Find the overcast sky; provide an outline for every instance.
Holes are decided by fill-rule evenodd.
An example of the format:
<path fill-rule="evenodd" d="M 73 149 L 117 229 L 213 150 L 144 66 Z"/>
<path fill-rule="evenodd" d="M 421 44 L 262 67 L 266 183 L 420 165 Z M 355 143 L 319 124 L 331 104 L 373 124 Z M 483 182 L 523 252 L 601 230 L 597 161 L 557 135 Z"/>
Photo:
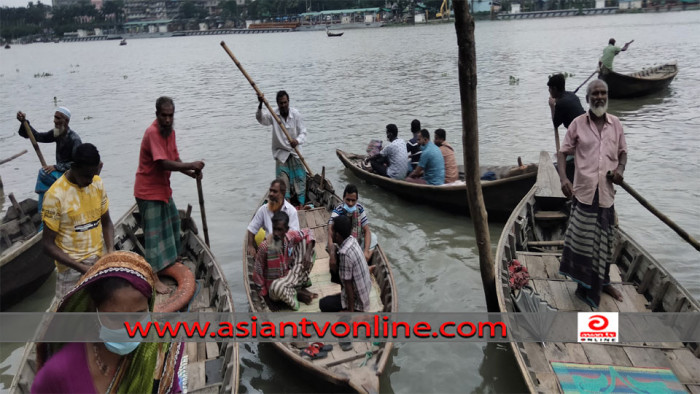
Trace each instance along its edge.
<path fill-rule="evenodd" d="M 0 7 L 26 7 L 29 0 L 0 0 Z M 46 5 L 51 5 L 53 1 L 49 0 L 43 0 L 42 3 Z M 32 2 L 36 5 L 39 1 L 35 0 Z"/>

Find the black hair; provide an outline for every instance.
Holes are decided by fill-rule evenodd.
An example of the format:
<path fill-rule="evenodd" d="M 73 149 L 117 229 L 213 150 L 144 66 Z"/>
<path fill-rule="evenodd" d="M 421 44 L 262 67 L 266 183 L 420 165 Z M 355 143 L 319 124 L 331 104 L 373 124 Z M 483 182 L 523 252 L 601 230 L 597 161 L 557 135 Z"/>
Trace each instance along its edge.
<path fill-rule="evenodd" d="M 421 130 L 421 124 L 419 120 L 418 119 L 414 119 L 411 123 L 411 129 L 412 133 L 415 133 Z"/>
<path fill-rule="evenodd" d="M 280 188 L 280 192 L 284 195 L 286 194 L 286 183 L 281 178 L 277 178 L 271 182 L 270 186 L 273 186 L 274 184 L 278 184 Z"/>
<path fill-rule="evenodd" d="M 73 157 L 73 166 L 81 168 L 99 165 L 100 161 L 100 156 L 99 152 L 96 147 L 92 144 L 88 143 L 83 143 L 78 146 L 75 150 Z"/>
<path fill-rule="evenodd" d="M 289 224 L 289 218 L 288 214 L 280 210 L 274 214 L 271 220 L 273 227 L 275 223 L 283 222 L 283 223 L 287 228 Z"/>
<path fill-rule="evenodd" d="M 446 131 L 443 129 L 438 129 L 434 131 L 435 138 L 439 138 L 443 140 L 446 140 Z"/>
<path fill-rule="evenodd" d="M 281 90 L 277 92 L 276 97 L 276 101 L 278 101 L 284 96 L 286 96 L 289 101 L 289 96 L 285 90 Z"/>
<path fill-rule="evenodd" d="M 157 99 L 156 104 L 156 112 L 159 114 L 163 106 L 167 105 L 171 105 L 173 107 L 173 111 L 175 108 L 174 103 L 172 99 L 172 98 L 166 96 L 162 96 Z"/>
<path fill-rule="evenodd" d="M 609 45 L 615 45 L 616 41 L 614 38 L 610 38 L 609 41 Z"/>
<path fill-rule="evenodd" d="M 343 197 L 347 196 L 346 195 L 354 193 L 359 195 L 359 193 L 357 187 L 353 184 L 347 184 L 344 190 Z"/>
<path fill-rule="evenodd" d="M 565 92 L 565 77 L 563 74 L 559 73 L 553 75 L 549 77 L 547 84 L 547 86 L 552 87 L 561 92 Z"/>
<path fill-rule="evenodd" d="M 120 289 L 133 286 L 128 280 L 120 277 L 110 277 L 92 282 L 86 289 L 86 291 L 92 300 L 94 305 L 98 308 L 105 302 L 110 299 L 115 292 Z"/>
<path fill-rule="evenodd" d="M 395 137 L 398 135 L 398 129 L 396 125 L 394 124 L 387 124 L 386 127 L 386 132 Z"/>
<path fill-rule="evenodd" d="M 342 215 L 335 218 L 333 222 L 333 231 L 341 236 L 343 240 L 347 239 L 351 235 L 352 229 L 352 224 L 351 220 L 348 216 Z"/>
<path fill-rule="evenodd" d="M 426 129 L 421 129 L 420 132 L 422 137 L 427 139 L 430 140 L 430 132 Z"/>

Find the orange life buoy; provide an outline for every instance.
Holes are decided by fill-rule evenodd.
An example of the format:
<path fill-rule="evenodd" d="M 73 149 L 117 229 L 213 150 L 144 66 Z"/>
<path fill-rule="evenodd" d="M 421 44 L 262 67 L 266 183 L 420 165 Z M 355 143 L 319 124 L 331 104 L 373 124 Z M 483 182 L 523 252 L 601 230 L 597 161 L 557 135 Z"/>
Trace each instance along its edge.
<path fill-rule="evenodd" d="M 154 311 L 162 313 L 169 312 L 175 312 L 184 308 L 190 301 L 195 293 L 196 285 L 196 281 L 194 275 L 186 266 L 179 262 L 177 262 L 158 273 L 172 278 L 177 282 L 177 289 L 172 293 L 168 299 L 155 305 Z"/>

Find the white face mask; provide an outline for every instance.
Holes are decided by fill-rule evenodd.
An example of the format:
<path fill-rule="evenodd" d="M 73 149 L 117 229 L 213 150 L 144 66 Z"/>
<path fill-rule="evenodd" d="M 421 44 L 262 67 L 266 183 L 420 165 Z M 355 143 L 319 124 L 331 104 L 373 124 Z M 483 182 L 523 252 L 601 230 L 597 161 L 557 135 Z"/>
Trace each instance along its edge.
<path fill-rule="evenodd" d="M 591 111 L 595 116 L 600 117 L 607 113 L 608 106 L 608 102 L 606 101 L 604 105 L 595 107 L 592 103 L 588 105 Z"/>

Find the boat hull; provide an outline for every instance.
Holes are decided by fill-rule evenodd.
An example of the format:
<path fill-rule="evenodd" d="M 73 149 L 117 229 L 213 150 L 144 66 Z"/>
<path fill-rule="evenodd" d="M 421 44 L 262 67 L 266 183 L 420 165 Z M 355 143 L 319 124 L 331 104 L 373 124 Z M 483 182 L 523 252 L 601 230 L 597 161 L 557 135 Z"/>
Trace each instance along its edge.
<path fill-rule="evenodd" d="M 436 208 L 444 209 L 454 213 L 469 215 L 469 208 L 466 185 L 446 186 L 421 185 L 385 177 L 365 170 L 356 164 L 358 159 L 365 157 L 348 153 L 341 150 L 336 150 L 336 154 L 343 164 L 357 177 L 367 182 L 381 187 L 403 198 L 414 202 L 428 204 Z M 536 181 L 536 167 L 532 167 L 530 172 L 493 181 L 482 181 L 482 191 L 485 205 L 490 219 L 505 220 Z"/>
<path fill-rule="evenodd" d="M 43 232 L 39 232 L 21 244 L 7 250 L 0 258 L 0 310 L 5 310 L 33 293 L 42 285 L 55 269 L 54 260 L 44 253 L 41 241 Z"/>
<path fill-rule="evenodd" d="M 605 81 L 608 85 L 608 97 L 612 99 L 634 98 L 643 96 L 660 91 L 668 87 L 677 74 L 678 70 L 676 63 L 669 63 L 664 65 L 648 68 L 638 72 L 630 74 L 621 74 L 609 70 L 605 70 L 599 73 L 599 78 Z"/>

